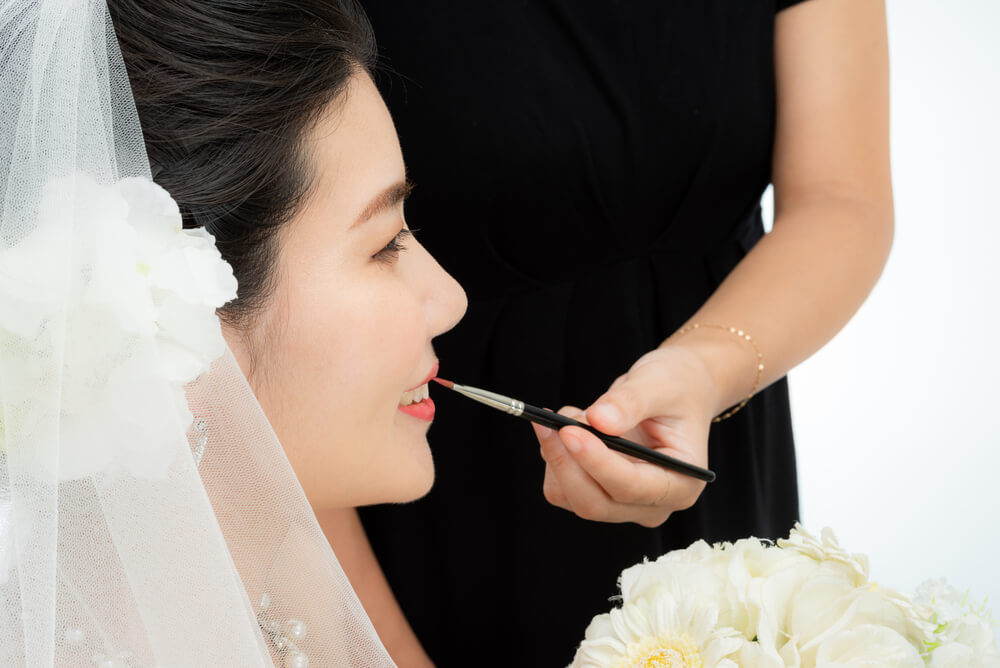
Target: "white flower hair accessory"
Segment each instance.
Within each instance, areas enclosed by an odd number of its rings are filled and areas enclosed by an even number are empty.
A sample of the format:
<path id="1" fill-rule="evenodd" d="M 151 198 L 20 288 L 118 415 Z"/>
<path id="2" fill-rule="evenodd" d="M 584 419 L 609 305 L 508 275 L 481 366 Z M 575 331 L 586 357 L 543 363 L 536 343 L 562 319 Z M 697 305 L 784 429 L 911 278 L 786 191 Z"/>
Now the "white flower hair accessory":
<path id="1" fill-rule="evenodd" d="M 51 181 L 44 187 L 37 226 L 28 236 L 0 249 L 0 344 L 8 376 L 0 380 L 0 397 L 9 408 L 0 425 L 0 447 L 17 448 L 19 443 L 34 442 L 33 451 L 13 453 L 40 475 L 64 481 L 125 470 L 138 477 L 162 477 L 176 452 L 176 434 L 185 432 L 192 421 L 183 387 L 208 370 L 226 348 L 216 310 L 236 297 L 237 284 L 230 266 L 222 259 L 212 235 L 202 229 L 183 229 L 180 208 L 164 189 L 147 178 L 128 178 L 103 186 L 83 174 Z M 40 439 L 18 438 L 51 428 L 56 422 L 59 436 L 38 447 Z M 58 381 L 57 406 L 43 388 L 50 387 Z M 18 396 L 10 396 L 10 388 L 17 388 Z"/>

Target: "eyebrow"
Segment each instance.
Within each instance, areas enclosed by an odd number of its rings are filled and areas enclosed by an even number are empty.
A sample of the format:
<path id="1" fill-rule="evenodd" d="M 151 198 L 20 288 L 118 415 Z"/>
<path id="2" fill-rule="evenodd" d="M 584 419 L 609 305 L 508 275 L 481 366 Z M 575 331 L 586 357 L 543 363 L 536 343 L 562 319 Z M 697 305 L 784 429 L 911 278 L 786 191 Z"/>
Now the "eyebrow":
<path id="1" fill-rule="evenodd" d="M 351 227 L 357 226 L 382 213 L 395 207 L 406 199 L 413 189 L 413 184 L 405 180 L 394 184 L 385 189 L 375 196 L 362 211 Z"/>

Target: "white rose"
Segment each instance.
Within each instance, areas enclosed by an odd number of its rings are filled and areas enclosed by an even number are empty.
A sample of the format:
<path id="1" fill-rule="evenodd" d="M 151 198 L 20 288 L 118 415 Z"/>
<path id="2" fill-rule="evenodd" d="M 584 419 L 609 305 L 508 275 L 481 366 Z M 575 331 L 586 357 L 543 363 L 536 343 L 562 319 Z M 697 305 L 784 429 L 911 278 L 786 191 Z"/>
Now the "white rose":
<path id="1" fill-rule="evenodd" d="M 819 563 L 823 563 L 829 569 L 841 573 L 858 587 L 869 581 L 869 566 L 867 556 L 862 554 L 850 554 L 840 546 L 831 528 L 823 528 L 819 539 L 815 537 L 803 528 L 800 523 L 796 523 L 787 539 L 779 539 L 777 545 L 785 550 L 801 553 Z"/>
<path id="2" fill-rule="evenodd" d="M 816 658 L 816 668 L 923 668 L 923 662 L 918 652 L 907 639 L 892 629 L 879 625 L 861 625 L 840 631 L 827 637 L 819 647 Z"/>

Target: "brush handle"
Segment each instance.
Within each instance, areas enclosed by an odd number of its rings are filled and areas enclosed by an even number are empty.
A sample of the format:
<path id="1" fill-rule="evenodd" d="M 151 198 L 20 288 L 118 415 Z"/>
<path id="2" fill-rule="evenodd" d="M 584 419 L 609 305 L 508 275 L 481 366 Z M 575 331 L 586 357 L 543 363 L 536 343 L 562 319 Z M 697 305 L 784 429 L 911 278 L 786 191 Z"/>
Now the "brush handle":
<path id="1" fill-rule="evenodd" d="M 717 477 L 713 471 L 699 467 L 667 455 L 658 451 L 620 437 L 604 434 L 591 426 L 551 411 L 524 403 L 524 410 L 520 417 L 552 429 L 558 430 L 566 426 L 574 426 L 579 427 L 595 435 L 611 449 L 619 452 L 675 471 L 706 482 L 713 482 Z"/>

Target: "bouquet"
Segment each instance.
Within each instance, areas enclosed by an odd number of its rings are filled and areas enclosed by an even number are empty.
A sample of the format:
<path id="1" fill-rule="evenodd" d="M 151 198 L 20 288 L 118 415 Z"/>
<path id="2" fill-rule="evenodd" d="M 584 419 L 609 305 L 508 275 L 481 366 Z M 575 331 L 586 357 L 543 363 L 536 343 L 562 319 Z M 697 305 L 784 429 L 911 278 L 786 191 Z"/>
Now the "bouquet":
<path id="1" fill-rule="evenodd" d="M 712 546 L 702 541 L 624 570 L 620 578 L 620 607 L 592 619 L 571 668 L 911 668 L 1000 668 L 1000 659 L 988 610 L 940 580 L 923 583 L 911 597 L 870 581 L 867 557 L 844 552 L 828 528 L 817 539 L 797 524 L 788 538 L 774 543 L 751 538 Z"/>

